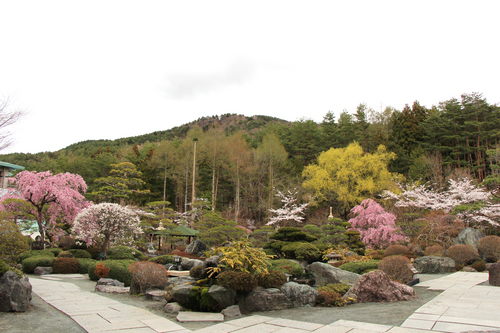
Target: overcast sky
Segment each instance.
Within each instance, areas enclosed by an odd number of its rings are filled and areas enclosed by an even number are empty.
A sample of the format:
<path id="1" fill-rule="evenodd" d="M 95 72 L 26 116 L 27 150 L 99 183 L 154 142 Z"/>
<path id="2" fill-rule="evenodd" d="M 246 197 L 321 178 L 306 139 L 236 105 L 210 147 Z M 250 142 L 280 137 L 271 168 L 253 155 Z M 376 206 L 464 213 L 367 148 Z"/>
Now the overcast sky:
<path id="1" fill-rule="evenodd" d="M 15 144 L 0 153 L 55 151 L 77 142 L 93 139 L 113 139 L 139 135 L 172 128 L 206 116 L 234 113 L 248 115 L 267 115 L 293 121 L 304 117 L 319 122 L 330 109 L 338 116 L 343 109 L 353 113 L 360 102 L 377 110 L 388 105 L 400 109 L 416 100 L 428 107 L 464 93 L 480 92 L 492 103 L 500 102 L 499 65 L 499 1 L 186 1 L 38 1 L 0 0 L 0 96 L 9 97 L 12 109 L 26 109 L 27 116 L 10 128 Z"/>

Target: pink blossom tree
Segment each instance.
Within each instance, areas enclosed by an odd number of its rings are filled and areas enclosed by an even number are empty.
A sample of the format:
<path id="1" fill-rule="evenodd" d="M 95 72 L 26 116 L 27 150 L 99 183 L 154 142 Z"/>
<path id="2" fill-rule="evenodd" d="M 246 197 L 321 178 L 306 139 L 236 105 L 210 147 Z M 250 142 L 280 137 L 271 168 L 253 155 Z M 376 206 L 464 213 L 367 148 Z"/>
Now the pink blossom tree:
<path id="1" fill-rule="evenodd" d="M 364 199 L 360 205 L 354 207 L 350 212 L 356 215 L 356 216 L 348 221 L 351 223 L 351 229 L 360 232 L 361 240 L 363 242 L 370 248 L 384 248 L 394 243 L 402 242 L 408 240 L 407 237 L 402 235 L 399 227 L 395 225 L 396 217 L 394 214 L 386 212 L 381 205 L 371 199 Z"/>
<path id="2" fill-rule="evenodd" d="M 101 247 L 101 252 L 105 255 L 109 244 L 115 243 L 121 241 L 132 240 L 133 237 L 142 233 L 140 226 L 140 220 L 137 213 L 133 210 L 127 207 L 112 203 L 103 203 L 91 206 L 81 211 L 76 217 L 72 227 L 72 232 L 76 234 L 77 238 L 83 241 L 88 245 L 99 244 Z"/>
<path id="3" fill-rule="evenodd" d="M 68 173 L 61 173 L 53 175 L 50 171 L 43 172 L 27 171 L 23 171 L 15 176 L 14 182 L 17 187 L 1 198 L 0 205 L 0 210 L 8 212 L 19 217 L 29 218 L 33 218 L 37 221 L 38 227 L 41 237 L 41 247 L 44 248 L 45 235 L 52 241 L 56 241 L 63 233 L 62 226 L 71 224 L 78 213 L 84 208 L 92 204 L 91 202 L 85 200 L 83 193 L 87 191 L 87 186 L 83 178 L 79 175 Z M 19 199 L 25 202 L 22 205 L 19 200 L 12 199 Z"/>
<path id="4" fill-rule="evenodd" d="M 278 190 L 276 196 L 280 198 L 283 205 L 281 208 L 275 209 L 269 209 L 270 213 L 276 214 L 275 216 L 271 217 L 269 221 L 266 225 L 271 225 L 276 224 L 278 225 L 283 222 L 292 221 L 296 223 L 301 223 L 305 217 L 301 216 L 304 214 L 305 210 L 309 204 L 307 203 L 299 205 L 297 203 L 297 191 L 293 192 L 289 191 L 286 194 Z"/>

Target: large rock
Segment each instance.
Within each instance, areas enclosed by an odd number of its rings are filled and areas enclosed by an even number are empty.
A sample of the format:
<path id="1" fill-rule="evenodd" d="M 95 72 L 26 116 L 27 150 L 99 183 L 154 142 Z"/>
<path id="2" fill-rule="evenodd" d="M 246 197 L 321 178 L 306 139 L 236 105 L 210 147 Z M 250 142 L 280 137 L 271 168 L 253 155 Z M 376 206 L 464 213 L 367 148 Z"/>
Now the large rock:
<path id="1" fill-rule="evenodd" d="M 204 262 L 198 259 L 182 258 L 181 265 L 182 269 L 185 270 L 189 270 L 194 267 L 197 266 L 202 266 Z"/>
<path id="2" fill-rule="evenodd" d="M 192 254 L 194 254 L 200 256 L 206 251 L 207 251 L 207 246 L 201 241 L 202 240 L 196 239 L 188 245 L 185 250 L 185 252 Z"/>
<path id="3" fill-rule="evenodd" d="M 479 230 L 470 228 L 471 227 L 467 227 L 467 228 L 460 232 L 456 239 L 455 240 L 455 244 L 463 244 L 470 245 L 474 246 L 474 248 L 478 249 L 478 242 L 481 238 L 485 237 L 484 233 Z"/>
<path id="4" fill-rule="evenodd" d="M 43 275 L 52 274 L 53 272 L 53 268 L 51 267 L 36 267 L 34 270 L 34 275 Z"/>
<path id="5" fill-rule="evenodd" d="M 304 284 L 300 284 L 293 282 L 288 282 L 283 285 L 280 289 L 285 295 L 291 303 L 293 307 L 299 307 L 307 305 L 312 305 L 313 307 L 316 303 L 316 300 L 319 293 L 316 289 L 308 285 Z"/>
<path id="6" fill-rule="evenodd" d="M 500 263 L 493 263 L 488 267 L 489 275 L 489 284 L 492 286 L 500 286 Z"/>
<path id="7" fill-rule="evenodd" d="M 222 310 L 221 312 L 224 316 L 224 320 L 227 320 L 235 318 L 241 317 L 241 313 L 240 309 L 238 305 L 232 305 Z"/>
<path id="8" fill-rule="evenodd" d="M 95 290 L 93 291 L 98 292 L 114 294 L 126 294 L 130 293 L 130 287 L 124 287 L 109 285 L 96 285 Z"/>
<path id="9" fill-rule="evenodd" d="M 117 280 L 108 278 L 101 278 L 97 281 L 97 285 L 115 286 L 120 287 L 124 287 L 124 284 L 121 282 Z"/>
<path id="10" fill-rule="evenodd" d="M 319 262 L 315 262 L 305 268 L 311 276 L 315 279 L 315 285 L 322 285 L 340 283 L 344 282 L 344 283 L 352 285 L 360 278 L 361 275 L 347 271 L 345 271 L 327 264 Z"/>
<path id="11" fill-rule="evenodd" d="M 168 280 L 167 285 L 172 286 L 174 286 L 186 284 L 192 284 L 196 282 L 198 280 L 189 276 L 180 276 L 178 277 L 169 277 Z"/>
<path id="12" fill-rule="evenodd" d="M 172 288 L 172 298 L 177 302 L 182 305 L 186 305 L 188 302 L 189 295 L 193 286 L 191 285 L 186 284 L 182 284 L 176 286 Z"/>
<path id="13" fill-rule="evenodd" d="M 178 313 L 185 310 L 179 303 L 175 302 L 170 302 L 172 303 L 167 303 L 164 308 L 164 311 L 167 313 Z"/>
<path id="14" fill-rule="evenodd" d="M 0 312 L 25 312 L 32 298 L 32 287 L 27 277 L 20 279 L 17 274 L 11 271 L 7 271 L 0 279 Z"/>
<path id="15" fill-rule="evenodd" d="M 292 304 L 283 292 L 278 289 L 274 288 L 270 288 L 266 289 L 257 289 L 251 292 L 246 296 L 240 299 L 238 304 L 242 313 L 247 313 L 257 311 L 266 311 L 286 309 L 292 307 Z"/>
<path id="16" fill-rule="evenodd" d="M 420 273 L 425 274 L 441 274 L 450 273 L 455 271 L 455 263 L 453 259 L 448 257 L 430 256 L 425 256 L 423 257 L 419 257 L 414 260 L 414 266 L 416 270 Z"/>
<path id="17" fill-rule="evenodd" d="M 391 302 L 412 300 L 413 299 L 418 298 L 418 296 L 414 289 L 406 285 L 392 281 L 386 273 L 380 270 L 376 270 L 362 275 L 344 296 L 345 300 L 350 297 L 355 298 L 357 303 L 378 302 Z"/>
<path id="18" fill-rule="evenodd" d="M 233 289 L 229 289 L 219 285 L 212 285 L 208 290 L 208 294 L 214 298 L 219 304 L 223 309 L 233 305 L 235 304 L 236 293 Z"/>
<path id="19" fill-rule="evenodd" d="M 167 300 L 166 299 L 167 291 L 158 289 L 150 289 L 146 291 L 145 296 L 146 299 L 159 302 Z"/>

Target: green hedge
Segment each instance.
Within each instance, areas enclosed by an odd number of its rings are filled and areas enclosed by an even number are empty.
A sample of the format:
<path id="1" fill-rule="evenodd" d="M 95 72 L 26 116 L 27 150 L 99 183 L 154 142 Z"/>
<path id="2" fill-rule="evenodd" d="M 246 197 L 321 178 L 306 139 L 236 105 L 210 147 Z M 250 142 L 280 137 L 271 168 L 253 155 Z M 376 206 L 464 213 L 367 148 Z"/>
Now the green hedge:
<path id="1" fill-rule="evenodd" d="M 17 274 L 17 276 L 21 279 L 23 276 L 22 272 L 18 269 L 11 267 L 6 263 L 2 260 L 0 260 L 0 277 L 1 277 L 8 271 L 12 271 Z"/>
<path id="2" fill-rule="evenodd" d="M 78 273 L 83 274 L 88 274 L 88 266 L 93 263 L 97 263 L 97 261 L 93 259 L 83 258 L 77 258 L 77 259 L 80 264 Z"/>
<path id="3" fill-rule="evenodd" d="M 128 269 L 129 265 L 135 262 L 135 260 L 106 260 L 102 261 L 97 261 L 88 265 L 88 270 L 89 278 L 94 281 L 100 280 L 99 279 L 95 272 L 95 268 L 98 263 L 103 263 L 106 267 L 110 269 L 110 271 L 107 278 L 115 279 L 125 284 L 125 286 L 130 286 L 132 280 L 132 276 Z"/>
<path id="4" fill-rule="evenodd" d="M 271 270 L 277 270 L 287 274 L 293 275 L 291 276 L 295 277 L 299 277 L 304 275 L 304 271 L 303 267 L 299 264 L 290 260 L 286 259 L 279 259 L 275 260 L 270 260 L 268 269 Z"/>
<path id="5" fill-rule="evenodd" d="M 54 274 L 74 274 L 79 272 L 79 267 L 80 265 L 78 259 L 72 258 L 71 258 L 60 257 L 55 259 L 52 265 Z"/>
<path id="6" fill-rule="evenodd" d="M 151 258 L 147 261 L 149 261 L 164 265 L 167 264 L 173 264 L 174 262 L 174 256 L 172 255 L 161 255 L 163 256 L 159 256 Z"/>
<path id="7" fill-rule="evenodd" d="M 17 261 L 18 263 L 22 263 L 25 259 L 32 257 L 38 256 L 42 256 L 55 257 L 58 253 L 62 251 L 51 251 L 48 249 L 44 249 L 46 250 L 37 250 L 27 251 L 20 253 L 17 257 Z"/>
<path id="8" fill-rule="evenodd" d="M 36 267 L 52 267 L 52 265 L 55 259 L 55 257 L 45 256 L 35 256 L 24 259 L 22 262 L 22 268 L 23 272 L 29 274 L 33 274 Z"/>
<path id="9" fill-rule="evenodd" d="M 346 263 L 337 268 L 359 274 L 364 274 L 370 271 L 378 269 L 378 265 L 379 261 L 377 260 L 378 261 L 372 260 L 374 261 L 358 262 L 352 262 Z"/>
<path id="10" fill-rule="evenodd" d="M 88 251 L 81 249 L 69 249 L 68 251 L 72 254 L 74 258 L 84 258 L 91 259 L 92 257 L 92 256 Z"/>

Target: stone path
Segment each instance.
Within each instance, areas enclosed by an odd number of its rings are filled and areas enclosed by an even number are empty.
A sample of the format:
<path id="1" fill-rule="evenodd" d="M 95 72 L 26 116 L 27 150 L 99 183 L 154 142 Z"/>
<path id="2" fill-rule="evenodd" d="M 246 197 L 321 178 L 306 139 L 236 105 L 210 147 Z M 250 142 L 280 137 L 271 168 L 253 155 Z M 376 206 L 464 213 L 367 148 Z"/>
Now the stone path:
<path id="1" fill-rule="evenodd" d="M 436 290 L 445 291 L 421 307 L 399 327 L 343 320 L 326 325 L 255 315 L 221 323 L 195 331 L 201 333 L 217 332 L 260 333 L 274 332 L 279 333 L 300 333 L 304 332 L 327 333 L 353 333 L 376 332 L 401 333 L 427 333 L 431 331 L 450 332 L 500 330 L 500 288 L 480 284 L 489 279 L 486 273 L 472 273 L 458 272 L 447 276 L 418 284 Z M 117 332 L 121 333 L 164 332 L 182 333 L 191 331 L 172 321 L 139 308 L 121 303 L 95 293 L 83 291 L 73 284 L 59 281 L 56 276 L 44 276 L 40 278 L 29 278 L 35 293 L 48 303 L 69 316 L 88 332 Z M 75 274 L 72 278 L 85 278 L 81 275 Z"/>

